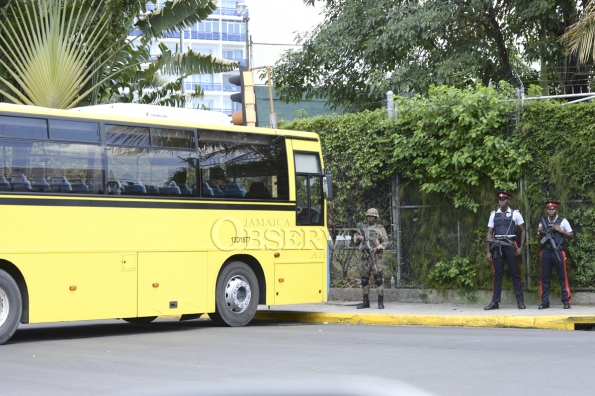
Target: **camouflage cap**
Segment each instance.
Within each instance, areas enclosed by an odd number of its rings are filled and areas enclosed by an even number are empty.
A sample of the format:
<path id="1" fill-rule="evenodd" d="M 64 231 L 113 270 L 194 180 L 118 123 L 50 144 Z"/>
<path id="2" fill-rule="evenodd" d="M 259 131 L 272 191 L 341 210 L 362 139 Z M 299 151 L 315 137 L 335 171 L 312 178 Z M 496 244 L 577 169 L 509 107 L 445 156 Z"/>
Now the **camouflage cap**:
<path id="1" fill-rule="evenodd" d="M 373 208 L 371 208 L 366 212 L 366 216 L 373 216 L 377 218 L 379 218 L 379 215 L 377 209 Z"/>

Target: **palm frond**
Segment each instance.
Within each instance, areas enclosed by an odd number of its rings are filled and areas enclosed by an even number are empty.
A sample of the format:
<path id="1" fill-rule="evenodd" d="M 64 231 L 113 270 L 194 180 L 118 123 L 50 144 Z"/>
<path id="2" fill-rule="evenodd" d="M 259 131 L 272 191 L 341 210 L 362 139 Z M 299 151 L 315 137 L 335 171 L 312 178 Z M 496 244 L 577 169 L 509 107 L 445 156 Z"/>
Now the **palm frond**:
<path id="1" fill-rule="evenodd" d="M 169 33 L 178 32 L 197 23 L 207 19 L 207 17 L 213 13 L 217 7 L 215 2 L 207 0 L 175 0 L 165 3 L 164 7 L 155 10 L 137 21 L 136 28 L 142 30 L 144 37 L 163 37 L 165 33 Z"/>
<path id="2" fill-rule="evenodd" d="M 67 108 L 79 96 L 80 91 L 86 80 L 97 71 L 93 68 L 87 67 L 97 55 L 97 43 L 105 38 L 108 25 L 105 17 L 97 15 L 97 9 L 75 7 L 73 2 L 68 0 L 53 1 L 47 0 L 40 0 L 28 4 L 16 2 L 8 7 L 16 18 L 0 21 L 0 27 L 5 34 L 0 34 L 0 50 L 5 60 L 1 63 L 9 73 L 14 82 L 3 81 L 8 89 L 0 91 L 4 95 L 14 100 L 18 97 L 17 103 L 57 108 Z"/>
<path id="3" fill-rule="evenodd" d="M 204 94 L 200 88 L 190 96 L 174 92 L 182 86 L 162 75 L 178 75 L 182 78 L 195 74 L 214 74 L 233 70 L 239 67 L 237 63 L 192 51 L 181 54 L 171 52 L 165 45 L 160 44 L 161 55 L 154 61 L 150 61 L 150 40 L 168 32 L 174 32 L 206 19 L 216 8 L 214 0 L 173 0 L 166 3 L 165 7 L 148 13 L 145 18 L 137 19 L 139 12 L 146 12 L 148 0 L 94 0 L 90 2 L 78 0 L 14 0 L 0 4 L 0 96 L 15 103 L 67 109 L 78 105 L 113 100 L 132 101 L 137 98 L 157 104 L 182 105 L 186 97 L 200 97 Z M 136 39 L 128 40 L 128 32 L 139 27 L 145 34 L 133 45 Z M 153 99 L 147 97 L 146 87 L 153 87 Z"/>
<path id="4" fill-rule="evenodd" d="M 147 82 L 153 87 L 163 87 L 173 82 L 174 81 L 170 78 L 166 76 L 159 74 L 155 73 Z"/>
<path id="5" fill-rule="evenodd" d="M 591 57 L 595 60 L 595 1 L 591 0 L 585 9 L 583 15 L 579 21 L 568 28 L 568 30 L 558 39 L 562 44 L 566 46 L 571 54 L 578 54 L 578 59 L 580 63 L 587 63 Z"/>
<path id="6" fill-rule="evenodd" d="M 138 99 L 138 103 L 169 106 L 174 107 L 186 107 L 187 104 L 191 103 L 194 98 L 199 98 L 203 96 L 203 92 L 200 89 L 193 93 L 180 93 L 182 82 L 183 80 L 180 78 L 175 80 L 171 80 L 163 86 L 155 86 L 149 89 L 144 89 L 142 94 Z"/>
<path id="7" fill-rule="evenodd" d="M 231 71 L 237 69 L 239 66 L 238 62 L 227 60 L 209 55 L 196 52 L 190 49 L 186 52 L 182 53 L 172 53 L 165 44 L 160 43 L 159 47 L 161 54 L 155 62 L 155 69 L 160 70 L 163 74 L 170 75 L 179 75 L 183 77 L 198 74 L 213 74 Z"/>

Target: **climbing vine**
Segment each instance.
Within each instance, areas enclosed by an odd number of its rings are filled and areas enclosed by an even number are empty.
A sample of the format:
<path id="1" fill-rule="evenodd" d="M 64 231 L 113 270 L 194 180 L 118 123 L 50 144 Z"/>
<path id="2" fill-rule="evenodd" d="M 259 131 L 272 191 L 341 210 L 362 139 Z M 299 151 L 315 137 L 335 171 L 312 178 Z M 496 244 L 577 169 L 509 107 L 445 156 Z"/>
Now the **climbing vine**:
<path id="1" fill-rule="evenodd" d="M 543 201 L 556 198 L 562 202 L 560 214 L 569 218 L 577 236 L 569 245 L 569 271 L 572 284 L 578 288 L 595 284 L 595 210 L 595 104 L 586 103 L 569 105 L 553 102 L 525 102 L 517 122 L 517 101 L 510 101 L 513 91 L 505 84 L 500 84 L 498 89 L 478 85 L 472 88 L 432 87 L 427 95 L 396 99 L 398 119 L 388 119 L 385 109 L 354 114 L 315 117 L 279 123 L 280 128 L 318 132 L 321 138 L 325 163 L 333 172 L 336 199 L 329 204 L 330 225 L 341 223 L 352 226 L 360 222 L 367 207 L 378 207 L 385 225 L 389 220 L 390 196 L 390 183 L 395 172 L 401 176 L 401 202 L 414 203 L 431 207 L 402 212 L 402 228 L 410 227 L 412 238 L 406 257 L 411 268 L 411 279 L 428 284 L 430 274 L 438 262 L 451 262 L 458 252 L 470 261 L 464 265 L 477 267 L 475 287 L 486 287 L 490 282 L 490 270 L 485 259 L 485 244 L 479 240 L 484 235 L 489 211 L 495 209 L 494 190 L 506 189 L 515 195 L 512 205 L 523 213 L 529 232 L 530 239 L 527 245 L 532 257 L 530 277 L 534 286 L 539 280 L 539 245 L 534 232 L 540 218 L 544 216 Z M 459 250 L 455 249 L 453 227 L 459 227 Z"/>
<path id="2" fill-rule="evenodd" d="M 399 171 L 409 178 L 418 182 L 422 191 L 451 197 L 454 206 L 468 209 L 476 212 L 480 203 L 477 199 L 477 191 L 487 179 L 494 188 L 506 190 L 516 190 L 516 179 L 522 174 L 523 167 L 532 158 L 517 139 L 511 136 L 510 119 L 509 113 L 514 110 L 515 103 L 505 101 L 511 97 L 509 86 L 501 84 L 505 89 L 498 90 L 478 85 L 472 89 L 459 89 L 445 86 L 431 87 L 427 96 L 418 95 L 410 99 L 399 97 L 397 101 L 399 117 L 397 121 L 400 133 L 394 135 L 393 156 L 399 163 L 410 164 Z"/>

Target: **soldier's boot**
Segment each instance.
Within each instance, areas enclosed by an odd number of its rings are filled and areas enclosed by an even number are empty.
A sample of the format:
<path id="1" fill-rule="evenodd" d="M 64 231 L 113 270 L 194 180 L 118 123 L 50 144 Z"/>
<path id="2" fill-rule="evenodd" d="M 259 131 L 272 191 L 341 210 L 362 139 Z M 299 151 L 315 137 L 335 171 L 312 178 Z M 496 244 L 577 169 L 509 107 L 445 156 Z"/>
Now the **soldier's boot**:
<path id="1" fill-rule="evenodd" d="M 384 309 L 383 298 L 383 296 L 378 296 L 378 309 Z"/>
<path id="2" fill-rule="evenodd" d="M 363 303 L 360 304 L 356 306 L 357 309 L 370 308 L 369 297 L 366 293 L 364 296 L 363 294 Z"/>

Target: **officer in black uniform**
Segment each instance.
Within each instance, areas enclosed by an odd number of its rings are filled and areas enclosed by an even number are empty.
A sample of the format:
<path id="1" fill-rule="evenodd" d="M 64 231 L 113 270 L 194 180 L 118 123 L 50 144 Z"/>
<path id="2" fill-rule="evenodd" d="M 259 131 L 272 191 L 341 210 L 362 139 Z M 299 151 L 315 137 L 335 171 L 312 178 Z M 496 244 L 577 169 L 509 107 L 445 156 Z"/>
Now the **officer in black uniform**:
<path id="1" fill-rule="evenodd" d="M 520 261 L 526 239 L 526 231 L 523 218 L 519 211 L 509 207 L 510 200 L 512 197 L 508 192 L 497 192 L 500 208 L 490 214 L 488 225 L 486 257 L 492 263 L 493 277 L 493 286 L 492 301 L 483 309 L 488 310 L 499 309 L 499 304 L 501 297 L 502 283 L 504 271 L 504 261 L 508 262 L 508 267 L 512 278 L 516 297 L 519 309 L 525 309 L 522 288 Z M 517 226 L 521 231 L 520 246 L 517 242 L 516 230 Z"/>
<path id="2" fill-rule="evenodd" d="M 546 309 L 550 307 L 549 296 L 551 288 L 552 269 L 555 268 L 562 291 L 561 295 L 564 308 L 569 310 L 572 302 L 567 273 L 566 259 L 567 259 L 565 238 L 573 239 L 574 235 L 571 227 L 567 219 L 557 215 L 559 203 L 558 201 L 547 201 L 546 205 L 548 216 L 540 221 L 538 233 L 541 237 L 540 270 L 540 295 L 541 303 L 538 309 Z M 545 228 L 549 229 L 554 243 L 550 240 L 548 240 Z"/>

